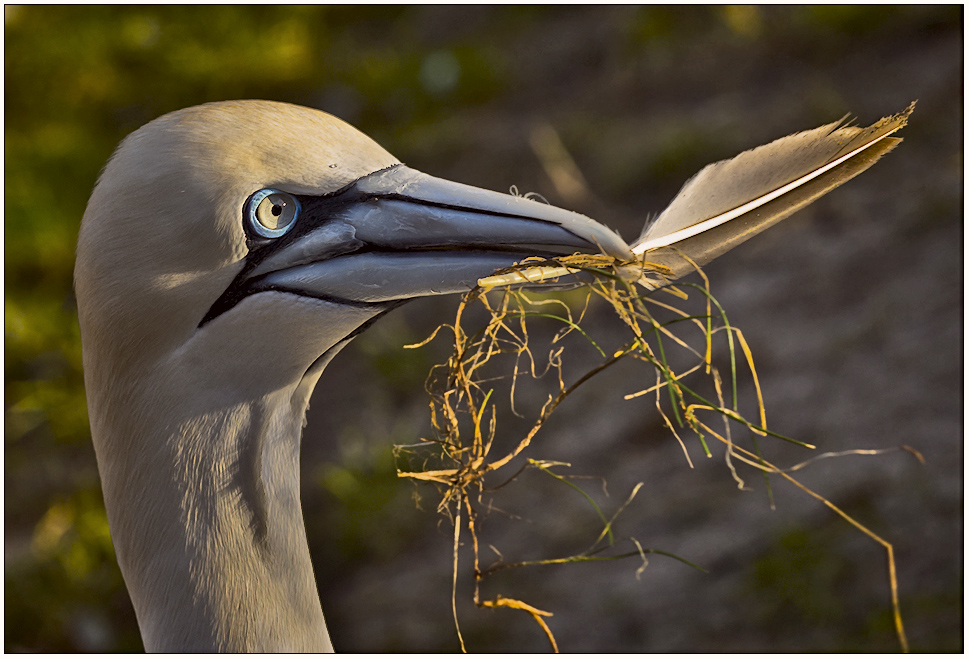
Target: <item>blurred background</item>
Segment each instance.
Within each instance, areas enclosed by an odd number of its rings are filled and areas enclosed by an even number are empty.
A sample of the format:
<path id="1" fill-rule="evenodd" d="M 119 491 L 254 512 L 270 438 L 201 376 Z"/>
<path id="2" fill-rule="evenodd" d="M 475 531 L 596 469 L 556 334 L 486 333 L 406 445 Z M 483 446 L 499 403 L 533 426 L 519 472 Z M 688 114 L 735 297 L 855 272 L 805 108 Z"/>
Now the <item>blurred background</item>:
<path id="1" fill-rule="evenodd" d="M 822 461 L 801 479 L 895 545 L 903 615 L 913 650 L 960 652 L 963 646 L 963 10 L 961 6 L 826 7 L 236 7 L 6 6 L 5 11 L 5 650 L 10 651 L 135 651 L 141 649 L 136 621 L 113 556 L 86 415 L 72 274 L 78 224 L 100 169 L 122 136 L 163 113 L 207 101 L 263 97 L 326 110 L 357 126 L 410 166 L 435 175 L 495 190 L 533 192 L 613 226 L 629 241 L 702 165 L 850 113 L 863 126 L 919 100 L 901 146 L 864 175 L 711 265 L 706 272 L 732 323 L 744 330 L 758 366 L 770 427 L 827 451 L 909 445 L 925 455 L 924 467 L 906 453 Z M 636 482 L 645 483 L 616 532 L 703 565 L 706 574 L 657 555 L 637 580 L 637 561 L 522 570 L 486 588 L 554 612 L 549 623 L 563 651 L 891 651 L 898 648 L 892 627 L 884 550 L 818 503 L 775 479 L 776 511 L 771 511 L 762 480 L 747 473 L 749 492 L 738 491 L 718 447 L 709 461 L 691 440 L 692 470 L 650 403 L 622 399 L 636 387 L 616 376 L 575 397 L 540 434 L 540 457 L 572 462 L 578 473 L 607 478 L 610 498 L 590 487 L 603 509 L 615 510 Z M 387 316 L 343 351 L 319 382 L 304 439 L 303 502 L 317 577 L 335 648 L 360 651 L 456 651 L 451 612 L 451 527 L 434 512 L 435 492 L 397 479 L 391 445 L 414 443 L 428 428 L 424 375 L 447 354 L 443 341 L 422 350 L 401 350 L 453 316 L 456 298 L 415 301 Z M 541 475 L 527 477 L 502 505 L 510 515 L 486 519 L 488 540 L 512 561 L 581 551 L 597 516 L 577 493 Z M 469 571 L 459 574 L 459 612 L 467 646 L 473 651 L 545 651 L 548 641 L 527 614 L 474 609 Z M 811 456 L 773 442 L 770 455 L 786 466 Z"/>

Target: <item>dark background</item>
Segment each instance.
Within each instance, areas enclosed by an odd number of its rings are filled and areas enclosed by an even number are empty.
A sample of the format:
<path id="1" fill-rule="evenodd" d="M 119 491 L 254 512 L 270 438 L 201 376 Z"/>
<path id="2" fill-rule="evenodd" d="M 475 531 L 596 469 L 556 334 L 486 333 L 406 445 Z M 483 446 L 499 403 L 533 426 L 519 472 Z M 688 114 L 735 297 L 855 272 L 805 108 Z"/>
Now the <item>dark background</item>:
<path id="1" fill-rule="evenodd" d="M 429 173 L 489 189 L 531 191 L 615 227 L 629 241 L 702 165 L 850 113 L 865 125 L 920 100 L 900 147 L 870 171 L 708 267 L 713 291 L 754 350 L 771 428 L 829 451 L 911 445 L 926 457 L 925 467 L 905 453 L 821 461 L 800 478 L 895 545 L 906 630 L 916 651 L 961 651 L 963 644 L 963 313 L 963 9 L 920 5 L 907 7 L 127 7 L 5 7 L 5 649 L 9 651 L 138 650 L 138 630 L 111 548 L 85 410 L 71 272 L 78 223 L 99 170 L 121 137 L 159 114 L 205 101 L 262 97 L 318 107 L 355 124 L 409 165 Z M 774 478 L 777 511 L 770 511 L 762 479 L 744 471 L 751 492 L 739 492 L 717 447 L 708 461 L 691 437 L 692 471 L 650 404 L 621 399 L 636 388 L 618 372 L 570 401 L 541 434 L 536 457 L 570 461 L 576 473 L 606 477 L 611 498 L 588 486 L 604 510 L 614 511 L 637 481 L 645 483 L 616 532 L 701 564 L 707 575 L 655 554 L 638 581 L 635 561 L 521 570 L 488 584 L 484 595 L 517 597 L 556 614 L 548 621 L 564 651 L 892 651 L 898 647 L 891 624 L 884 550 L 818 503 Z M 450 607 L 451 528 L 434 512 L 435 492 L 396 479 L 390 445 L 412 443 L 428 429 L 424 376 L 446 347 L 401 351 L 453 316 L 455 298 L 416 302 L 392 313 L 348 347 L 319 382 L 304 439 L 304 510 L 329 630 L 338 650 L 457 650 Z M 523 519 L 488 517 L 488 540 L 510 559 L 556 556 L 581 550 L 597 518 L 583 498 L 550 478 L 529 474 L 501 505 Z M 545 651 L 548 643 L 530 618 L 519 612 L 475 610 L 466 566 L 459 576 L 459 614 L 469 650 Z M 556 135 L 581 175 L 577 186 L 554 185 L 569 161 L 549 156 Z M 791 465 L 810 456 L 774 442 L 765 445 L 779 464 Z"/>

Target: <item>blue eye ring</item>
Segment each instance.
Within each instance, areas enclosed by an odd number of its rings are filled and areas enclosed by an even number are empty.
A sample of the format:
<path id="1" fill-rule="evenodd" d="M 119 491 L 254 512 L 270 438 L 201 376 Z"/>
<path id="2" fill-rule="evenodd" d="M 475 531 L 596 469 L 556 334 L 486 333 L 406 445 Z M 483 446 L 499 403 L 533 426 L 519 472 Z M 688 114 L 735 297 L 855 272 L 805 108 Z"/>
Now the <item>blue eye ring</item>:
<path id="1" fill-rule="evenodd" d="M 249 198 L 245 208 L 245 219 L 250 229 L 258 235 L 265 238 L 278 238 L 289 232 L 295 224 L 300 214 L 301 206 L 298 200 L 293 195 L 276 189 L 267 188 L 258 191 Z"/>

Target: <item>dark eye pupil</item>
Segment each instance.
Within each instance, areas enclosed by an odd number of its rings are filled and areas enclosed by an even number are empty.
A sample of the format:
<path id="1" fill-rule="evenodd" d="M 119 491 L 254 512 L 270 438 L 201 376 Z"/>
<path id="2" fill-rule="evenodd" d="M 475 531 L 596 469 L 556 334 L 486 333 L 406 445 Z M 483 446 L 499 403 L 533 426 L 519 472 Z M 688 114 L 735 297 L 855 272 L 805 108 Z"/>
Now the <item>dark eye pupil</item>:
<path id="1" fill-rule="evenodd" d="M 298 199 L 287 193 L 269 189 L 262 189 L 251 196 L 246 209 L 248 226 L 260 236 L 267 238 L 278 238 L 290 230 L 299 215 L 300 205 Z"/>

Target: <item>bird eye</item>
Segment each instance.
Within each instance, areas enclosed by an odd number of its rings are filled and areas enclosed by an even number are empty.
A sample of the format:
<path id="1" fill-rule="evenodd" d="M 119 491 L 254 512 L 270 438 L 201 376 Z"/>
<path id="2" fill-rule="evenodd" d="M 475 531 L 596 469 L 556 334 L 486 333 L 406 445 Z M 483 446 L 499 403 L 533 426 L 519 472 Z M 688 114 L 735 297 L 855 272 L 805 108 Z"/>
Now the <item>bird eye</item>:
<path id="1" fill-rule="evenodd" d="M 246 207 L 246 215 L 250 228 L 262 237 L 271 238 L 277 238 L 288 232 L 294 225 L 300 211 L 300 204 L 296 198 L 287 193 L 272 189 L 263 189 L 252 195 Z"/>

